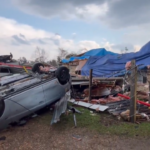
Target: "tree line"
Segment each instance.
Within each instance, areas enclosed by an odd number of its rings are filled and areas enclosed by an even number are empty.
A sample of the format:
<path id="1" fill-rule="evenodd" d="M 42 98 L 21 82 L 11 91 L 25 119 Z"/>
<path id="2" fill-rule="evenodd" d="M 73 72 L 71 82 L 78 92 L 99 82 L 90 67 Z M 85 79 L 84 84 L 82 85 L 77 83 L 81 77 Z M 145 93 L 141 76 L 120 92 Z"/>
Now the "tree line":
<path id="1" fill-rule="evenodd" d="M 33 60 L 31 61 L 27 60 L 25 57 L 21 57 L 17 60 L 20 64 L 21 65 L 25 64 L 29 64 L 31 65 L 37 62 L 45 63 L 49 64 L 53 66 L 58 66 L 62 59 L 68 59 L 72 56 L 74 56 L 77 54 L 75 53 L 70 53 L 62 48 L 59 48 L 59 53 L 57 57 L 57 58 L 50 60 L 49 59 L 47 54 L 45 50 L 41 48 L 37 47 L 32 55 Z"/>

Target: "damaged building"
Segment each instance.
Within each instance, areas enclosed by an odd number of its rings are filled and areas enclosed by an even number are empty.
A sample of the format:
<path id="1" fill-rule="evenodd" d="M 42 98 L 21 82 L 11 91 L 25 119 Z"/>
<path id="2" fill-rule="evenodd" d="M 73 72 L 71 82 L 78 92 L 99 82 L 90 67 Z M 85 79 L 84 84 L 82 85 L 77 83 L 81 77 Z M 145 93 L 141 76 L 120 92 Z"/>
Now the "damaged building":
<path id="1" fill-rule="evenodd" d="M 132 68 L 131 67 L 131 60 L 136 60 L 137 73 L 136 71 L 137 81 L 136 93 L 137 99 L 137 118 L 141 119 L 149 120 L 149 112 L 150 114 L 149 107 L 150 107 L 149 100 L 149 83 L 150 79 L 149 72 L 150 47 L 150 42 L 149 42 L 143 46 L 140 51 L 136 52 L 129 53 L 123 54 L 114 54 L 112 55 L 107 53 L 107 54 L 99 56 L 94 55 L 87 58 L 83 57 L 86 53 L 84 55 L 74 59 L 76 61 L 81 62 L 76 67 L 75 71 L 79 70 L 78 75 L 72 77 L 72 81 L 73 89 L 72 97 L 74 97 L 75 102 L 80 102 L 91 103 L 90 107 L 93 105 L 99 106 L 103 105 L 108 107 L 107 111 L 114 115 L 124 116 L 125 113 L 127 117 L 130 113 L 130 103 L 131 95 L 130 90 L 132 78 L 131 75 Z M 92 70 L 92 87 L 90 92 L 89 84 L 90 74 L 90 70 Z M 80 61 L 86 60 L 84 63 Z M 69 61 L 71 62 L 71 58 Z M 91 95 L 89 94 L 91 91 Z M 128 120 L 127 118 L 124 120 Z"/>

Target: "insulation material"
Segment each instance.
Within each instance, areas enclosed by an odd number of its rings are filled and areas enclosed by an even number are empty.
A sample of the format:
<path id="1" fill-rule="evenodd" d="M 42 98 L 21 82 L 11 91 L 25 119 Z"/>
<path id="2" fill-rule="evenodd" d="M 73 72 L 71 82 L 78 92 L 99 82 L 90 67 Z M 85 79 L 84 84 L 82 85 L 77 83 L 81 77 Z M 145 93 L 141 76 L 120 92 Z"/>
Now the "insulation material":
<path id="1" fill-rule="evenodd" d="M 76 68 L 75 71 L 80 71 L 87 61 L 88 60 L 81 60 L 80 59 L 79 64 Z"/>
<path id="2" fill-rule="evenodd" d="M 149 83 L 150 81 L 150 64 L 148 67 L 147 74 L 147 79 Z"/>
<path id="3" fill-rule="evenodd" d="M 138 83 L 137 84 L 137 91 L 142 91 L 148 93 L 149 91 L 149 85 L 148 84 Z"/>
<path id="4" fill-rule="evenodd" d="M 76 66 L 69 66 L 70 74 L 75 74 L 75 70 Z"/>
<path id="5" fill-rule="evenodd" d="M 70 91 L 69 91 L 67 92 L 66 92 L 65 96 L 60 99 L 55 105 L 55 108 L 53 116 L 51 121 L 51 125 L 58 122 L 59 120 L 60 122 L 60 117 L 63 112 L 64 114 L 67 108 L 67 103 L 70 99 Z"/>
<path id="6" fill-rule="evenodd" d="M 128 62 L 127 62 L 125 66 L 126 70 L 132 69 L 131 68 L 131 61 L 130 61 Z"/>
<path id="7" fill-rule="evenodd" d="M 136 112 L 136 120 L 143 119 L 145 118 L 147 121 L 150 121 L 150 119 L 148 115 L 144 113 L 140 113 Z M 125 110 L 127 111 L 123 111 L 120 115 L 124 120 L 130 121 L 130 110 Z"/>
<path id="8" fill-rule="evenodd" d="M 109 95 L 111 93 L 111 89 L 106 88 L 97 86 L 97 87 L 92 89 L 92 96 L 98 96 Z M 85 89 L 84 92 L 85 96 L 88 97 L 89 95 L 89 89 Z"/>
<path id="9" fill-rule="evenodd" d="M 146 100 L 148 101 L 149 99 L 149 94 L 143 91 L 137 91 L 137 95 L 136 93 L 137 99 Z M 123 94 L 130 97 L 131 96 L 130 92 L 126 92 L 126 93 Z"/>
<path id="10" fill-rule="evenodd" d="M 123 98 L 122 98 L 118 96 L 119 97 L 114 97 L 110 95 L 109 94 L 108 98 L 92 99 L 91 102 L 93 103 L 102 104 L 106 104 L 111 102 L 115 102 L 123 100 Z"/>

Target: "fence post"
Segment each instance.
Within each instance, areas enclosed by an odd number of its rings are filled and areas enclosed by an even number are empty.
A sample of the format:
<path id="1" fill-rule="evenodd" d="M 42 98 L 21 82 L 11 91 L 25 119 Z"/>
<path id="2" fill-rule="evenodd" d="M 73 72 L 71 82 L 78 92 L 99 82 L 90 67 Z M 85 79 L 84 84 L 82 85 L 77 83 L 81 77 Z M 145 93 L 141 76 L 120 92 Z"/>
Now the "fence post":
<path id="1" fill-rule="evenodd" d="M 90 68 L 90 72 L 89 85 L 89 103 L 91 101 L 92 89 L 92 74 L 93 70 L 91 69 Z"/>
<path id="2" fill-rule="evenodd" d="M 146 73 L 147 81 L 149 86 L 149 90 L 147 91 L 149 91 L 148 95 L 149 93 L 149 105 L 150 103 L 150 69 L 148 65 L 147 70 L 147 75 Z"/>
<path id="3" fill-rule="evenodd" d="M 137 69 L 136 65 L 135 60 L 132 60 L 131 63 L 131 75 L 130 79 L 131 77 L 130 83 L 131 81 L 130 85 L 131 93 L 130 98 L 131 96 L 130 105 L 130 119 L 132 123 L 135 123 L 136 119 L 136 95 L 137 81 Z"/>
<path id="4" fill-rule="evenodd" d="M 148 80 L 149 88 L 149 105 L 150 103 L 150 82 Z"/>

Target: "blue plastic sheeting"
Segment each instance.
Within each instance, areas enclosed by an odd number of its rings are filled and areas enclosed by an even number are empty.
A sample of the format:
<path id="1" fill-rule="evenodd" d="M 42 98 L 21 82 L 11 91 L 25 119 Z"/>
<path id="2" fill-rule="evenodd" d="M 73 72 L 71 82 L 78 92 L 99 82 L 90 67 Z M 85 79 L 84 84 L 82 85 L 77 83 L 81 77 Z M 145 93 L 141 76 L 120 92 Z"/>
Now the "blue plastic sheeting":
<path id="1" fill-rule="evenodd" d="M 86 64 L 85 64 L 81 70 L 81 75 L 85 76 L 89 76 L 89 70 L 92 69 L 93 69 L 93 76 L 96 77 L 109 77 L 110 75 L 112 76 L 114 74 L 114 76 L 118 76 L 124 73 L 125 73 L 125 69 L 125 64 L 129 61 L 133 60 L 134 59 L 136 60 L 136 64 L 138 65 L 142 64 L 144 65 L 140 67 L 144 67 L 150 64 L 150 42 L 147 43 L 147 44 L 143 46 L 139 52 L 133 53 L 135 52 L 129 53 L 128 53 L 121 55 L 113 55 L 115 56 L 109 55 L 98 57 L 90 57 Z M 115 74 L 117 72 L 119 72 L 121 73 Z M 124 71 L 120 72 L 122 69 Z"/>
<path id="2" fill-rule="evenodd" d="M 117 53 L 114 53 L 110 51 L 107 51 L 107 50 L 103 48 L 98 48 L 100 49 L 94 49 L 87 52 L 83 55 L 83 57 L 84 57 L 88 56 L 86 57 L 95 56 L 99 56 L 112 55 L 117 55 Z M 82 56 L 81 56 L 81 57 L 82 57 Z"/>
<path id="3" fill-rule="evenodd" d="M 90 56 L 82 56 L 80 57 L 71 57 L 69 61 L 72 62 L 70 61 L 79 60 L 89 59 Z"/>
<path id="4" fill-rule="evenodd" d="M 69 63 L 69 60 L 65 59 L 64 60 L 63 58 L 62 63 Z"/>
<path id="5" fill-rule="evenodd" d="M 93 49 L 87 52 L 83 55 L 80 57 L 70 57 L 70 59 L 69 60 L 63 59 L 62 61 L 63 63 L 67 63 L 75 60 L 81 60 L 88 59 L 92 56 L 98 56 L 113 55 L 117 55 L 117 53 L 115 53 L 108 51 L 107 50 L 103 48 L 98 48 L 100 49 Z"/>

